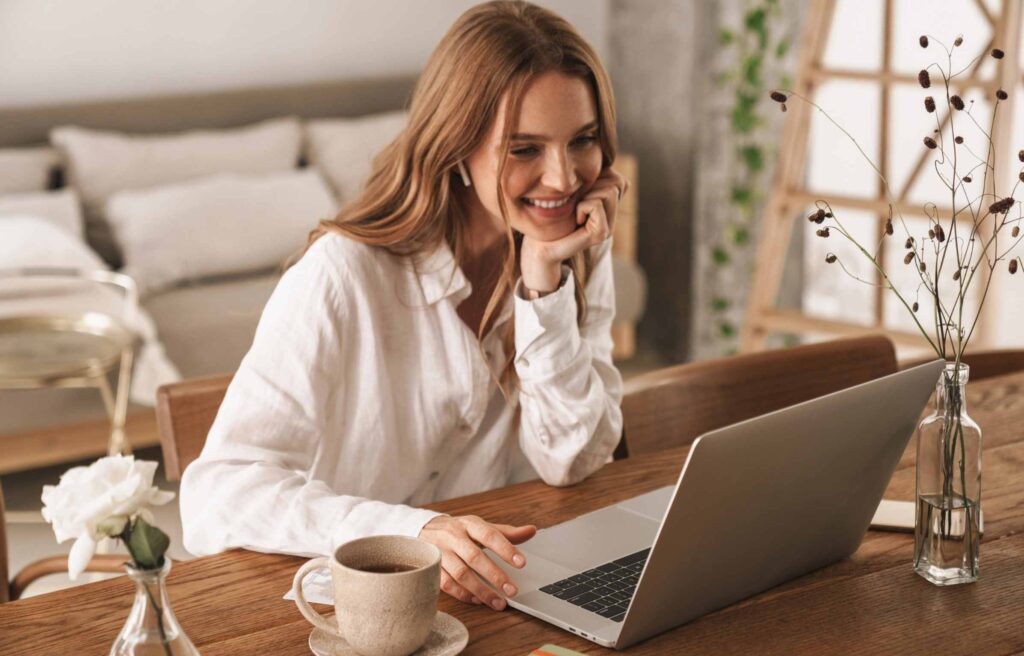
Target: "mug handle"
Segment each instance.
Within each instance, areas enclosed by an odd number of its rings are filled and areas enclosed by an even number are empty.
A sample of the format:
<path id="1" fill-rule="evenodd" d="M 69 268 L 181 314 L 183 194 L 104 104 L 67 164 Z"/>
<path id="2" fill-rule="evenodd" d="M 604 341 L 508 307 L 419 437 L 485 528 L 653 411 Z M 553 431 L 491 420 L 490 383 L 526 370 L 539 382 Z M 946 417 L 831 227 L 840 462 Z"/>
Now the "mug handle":
<path id="1" fill-rule="evenodd" d="M 297 571 L 293 580 L 292 590 L 295 596 L 296 606 L 305 619 L 318 628 L 332 635 L 343 638 L 344 637 L 336 623 L 332 623 L 325 619 L 322 615 L 312 608 L 305 598 L 302 589 L 303 581 L 308 574 L 317 569 L 324 568 L 329 568 L 330 559 L 326 557 L 318 557 L 307 562 Z"/>

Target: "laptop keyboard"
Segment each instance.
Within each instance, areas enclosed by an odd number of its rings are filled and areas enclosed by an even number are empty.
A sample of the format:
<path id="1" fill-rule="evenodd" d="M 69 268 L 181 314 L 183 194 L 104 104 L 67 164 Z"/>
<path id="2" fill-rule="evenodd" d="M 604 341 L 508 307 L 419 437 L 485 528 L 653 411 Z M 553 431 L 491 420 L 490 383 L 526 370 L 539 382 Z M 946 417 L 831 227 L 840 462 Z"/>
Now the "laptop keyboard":
<path id="1" fill-rule="evenodd" d="M 540 588 L 541 591 L 617 622 L 622 621 L 634 592 L 639 578 L 650 552 L 648 548 Z"/>

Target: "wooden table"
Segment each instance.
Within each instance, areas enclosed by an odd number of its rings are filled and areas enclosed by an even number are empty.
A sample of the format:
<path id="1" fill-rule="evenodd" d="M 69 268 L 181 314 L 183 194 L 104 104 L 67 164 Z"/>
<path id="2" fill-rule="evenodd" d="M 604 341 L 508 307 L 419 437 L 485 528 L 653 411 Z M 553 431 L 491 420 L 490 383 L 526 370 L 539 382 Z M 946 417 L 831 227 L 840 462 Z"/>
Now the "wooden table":
<path id="1" fill-rule="evenodd" d="M 1024 373 L 971 383 L 968 387 L 969 411 L 984 429 L 984 535 L 981 551 L 981 579 L 975 584 L 945 589 L 932 586 L 911 571 L 912 535 L 869 531 L 855 556 L 638 644 L 628 652 L 640 654 L 1024 654 L 1024 379 Z M 301 558 L 234 551 L 176 564 L 169 578 L 169 592 L 177 617 L 203 654 L 308 654 L 307 639 L 311 629 L 292 604 L 282 600 Z M 119 577 L 0 606 L 0 654 L 106 654 L 124 621 L 134 593 L 126 577 Z M 477 514 L 499 522 L 549 525 L 676 481 L 688 449 L 679 448 L 610 464 L 581 485 L 559 489 L 532 482 L 439 503 L 430 507 L 453 514 Z M 499 612 L 461 604 L 442 595 L 441 608 L 466 623 L 472 638 L 465 654 L 524 656 L 548 641 L 594 655 L 608 650 L 514 610 Z M 914 473 L 913 440 L 889 486 L 886 498 L 913 499 Z"/>

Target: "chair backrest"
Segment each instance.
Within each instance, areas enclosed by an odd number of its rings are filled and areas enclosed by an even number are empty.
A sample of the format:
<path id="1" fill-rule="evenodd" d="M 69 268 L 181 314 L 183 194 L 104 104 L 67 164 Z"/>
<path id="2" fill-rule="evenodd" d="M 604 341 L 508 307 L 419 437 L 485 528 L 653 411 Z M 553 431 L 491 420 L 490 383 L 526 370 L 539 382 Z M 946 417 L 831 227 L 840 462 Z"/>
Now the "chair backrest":
<path id="1" fill-rule="evenodd" d="M 10 593 L 9 584 L 10 576 L 8 570 L 8 560 L 6 530 L 5 507 L 2 486 L 0 484 L 0 603 L 4 603 L 10 600 Z"/>
<path id="2" fill-rule="evenodd" d="M 158 389 L 156 411 L 167 480 L 179 480 L 184 469 L 199 456 L 232 377 L 230 374 L 188 380 L 163 386 Z"/>
<path id="3" fill-rule="evenodd" d="M 965 353 L 962 359 L 970 367 L 969 376 L 971 381 L 1024 371 L 1024 349 L 1009 349 L 1007 350 L 990 350 Z M 911 361 L 902 365 L 904 369 L 929 361 L 934 357 Z"/>
<path id="4" fill-rule="evenodd" d="M 705 432 L 896 372 L 897 364 L 893 344 L 884 336 L 869 336 L 679 365 L 640 375 L 627 381 L 622 405 L 628 454 L 634 455 L 688 444 Z"/>

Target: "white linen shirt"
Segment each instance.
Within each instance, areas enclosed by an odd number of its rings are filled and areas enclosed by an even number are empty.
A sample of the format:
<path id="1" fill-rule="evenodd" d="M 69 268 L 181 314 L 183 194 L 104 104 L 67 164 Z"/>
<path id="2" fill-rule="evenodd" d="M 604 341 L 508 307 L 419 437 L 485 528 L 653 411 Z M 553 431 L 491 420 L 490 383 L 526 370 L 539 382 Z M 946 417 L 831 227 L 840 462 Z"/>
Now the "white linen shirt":
<path id="1" fill-rule="evenodd" d="M 445 243 L 417 263 L 332 233 L 318 239 L 298 263 L 285 273 L 264 309 L 253 343 L 229 387 L 200 457 L 185 470 L 180 489 L 185 548 L 199 556 L 235 547 L 301 555 L 325 555 L 350 539 L 377 534 L 415 535 L 437 513 L 412 506 L 486 490 L 538 475 L 548 484 L 562 486 L 582 480 L 607 462 L 621 434 L 621 377 L 612 364 L 610 328 L 615 306 L 609 241 L 594 248 L 595 266 L 586 288 L 588 309 L 584 326 L 577 327 L 573 275 L 565 266 L 560 289 L 534 301 L 524 299 L 520 284 L 481 343 L 455 311 L 472 290 Z M 506 402 L 484 359 L 498 372 L 504 360 L 500 329 L 515 314 L 515 368 L 522 387 Z"/>

